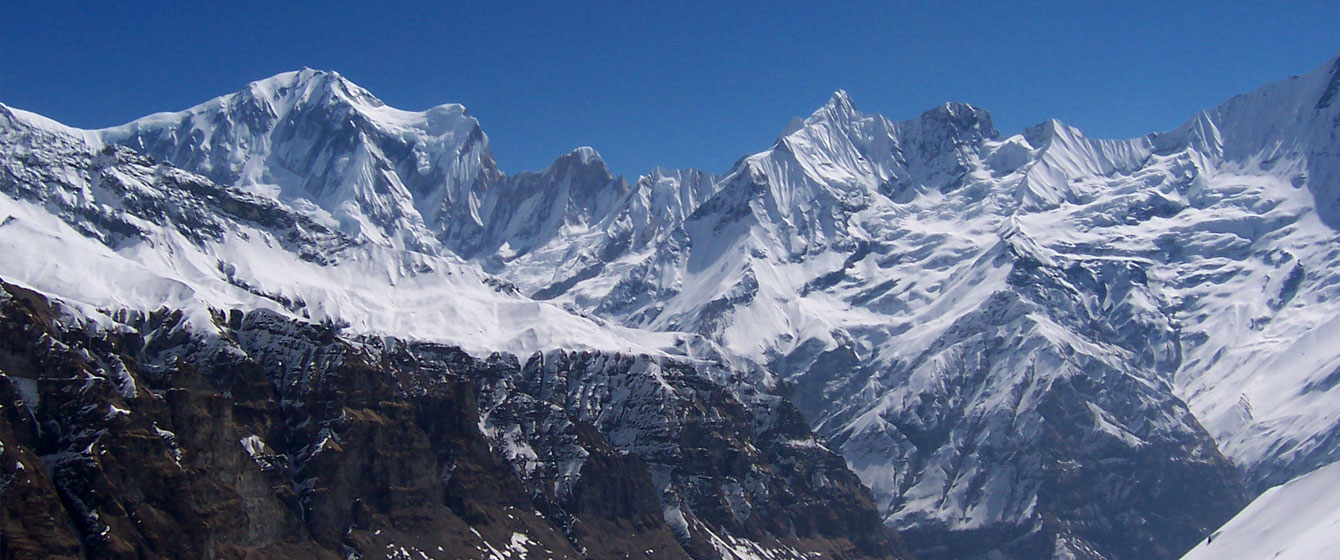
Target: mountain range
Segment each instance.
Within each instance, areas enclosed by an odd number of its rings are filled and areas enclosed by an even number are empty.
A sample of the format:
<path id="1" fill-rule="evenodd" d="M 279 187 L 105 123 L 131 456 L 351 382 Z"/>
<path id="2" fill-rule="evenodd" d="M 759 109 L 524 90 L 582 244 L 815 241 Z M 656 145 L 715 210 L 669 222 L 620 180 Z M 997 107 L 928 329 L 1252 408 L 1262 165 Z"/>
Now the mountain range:
<path id="1" fill-rule="evenodd" d="M 1177 129 L 1128 140 L 1099 140 L 1054 119 L 1005 136 L 981 107 L 949 102 L 903 122 L 861 112 L 841 90 L 809 117 L 791 121 L 771 146 L 721 173 L 662 168 L 632 180 L 613 174 L 593 148 L 577 148 L 542 171 L 508 174 L 497 168 L 481 125 L 459 105 L 399 111 L 337 73 L 305 69 L 275 76 L 181 112 L 154 114 L 118 127 L 85 131 L 0 104 L 0 314 L 0 427 L 3 469 L 5 555 L 36 556 L 584 557 L 785 558 L 1178 558 L 1265 491 L 1340 460 L 1340 56 L 1318 68 L 1197 113 Z M 1257 512 L 1309 493 L 1276 491 Z"/>

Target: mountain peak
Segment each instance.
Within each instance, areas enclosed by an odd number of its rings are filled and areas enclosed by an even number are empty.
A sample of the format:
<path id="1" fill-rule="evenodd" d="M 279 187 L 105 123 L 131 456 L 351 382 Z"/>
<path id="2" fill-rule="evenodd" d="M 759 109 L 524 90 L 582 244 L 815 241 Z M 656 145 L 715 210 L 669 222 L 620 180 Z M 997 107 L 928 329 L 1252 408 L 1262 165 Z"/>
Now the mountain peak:
<path id="1" fill-rule="evenodd" d="M 304 67 L 300 70 L 285 72 L 247 84 L 238 94 L 256 99 L 275 101 L 292 96 L 298 101 L 336 100 L 367 107 L 384 107 L 384 103 L 369 91 L 354 83 L 337 72 Z"/>
<path id="2" fill-rule="evenodd" d="M 595 149 L 589 146 L 580 146 L 564 157 L 572 158 L 583 164 L 589 164 L 595 161 L 603 161 L 603 159 Z"/>
<path id="3" fill-rule="evenodd" d="M 830 107 L 844 107 L 849 109 L 854 108 L 852 99 L 846 90 L 839 89 L 832 93 L 826 105 Z"/>
<path id="4" fill-rule="evenodd" d="M 785 138 L 808 128 L 815 126 L 822 128 L 834 127 L 845 130 L 851 127 L 856 121 L 865 116 L 858 112 L 855 108 L 851 98 L 845 90 L 837 90 L 830 97 L 828 101 L 817 109 L 807 118 L 793 118 L 783 129 L 778 139 L 779 143 Z"/>
<path id="5" fill-rule="evenodd" d="M 924 127 L 932 126 L 937 127 L 945 126 L 957 132 L 965 132 L 974 131 L 986 138 L 997 138 L 999 134 L 994 127 L 991 115 L 985 110 L 965 103 L 953 102 L 946 102 L 925 112 L 918 118 L 918 122 Z"/>
<path id="6" fill-rule="evenodd" d="M 555 159 L 553 163 L 539 174 L 556 180 L 560 177 L 583 177 L 582 183 L 603 184 L 616 178 L 596 150 L 587 146 L 582 146 Z"/>
<path id="7" fill-rule="evenodd" d="M 1057 137 L 1076 138 L 1083 138 L 1084 134 L 1080 129 L 1070 126 L 1057 119 L 1052 118 L 1027 128 L 1021 132 L 1026 142 L 1031 146 L 1035 148 L 1043 147 Z"/>
<path id="8" fill-rule="evenodd" d="M 812 114 L 811 119 L 820 118 L 827 118 L 830 120 L 850 120 L 859 114 L 856 110 L 853 102 L 848 93 L 844 90 L 838 90 L 833 93 L 825 104 Z"/>
<path id="9" fill-rule="evenodd" d="M 608 168 L 600 155 L 594 148 L 587 146 L 581 146 L 566 154 L 559 156 L 547 169 L 552 172 L 561 172 L 565 170 L 584 168 L 597 168 L 608 173 Z"/>

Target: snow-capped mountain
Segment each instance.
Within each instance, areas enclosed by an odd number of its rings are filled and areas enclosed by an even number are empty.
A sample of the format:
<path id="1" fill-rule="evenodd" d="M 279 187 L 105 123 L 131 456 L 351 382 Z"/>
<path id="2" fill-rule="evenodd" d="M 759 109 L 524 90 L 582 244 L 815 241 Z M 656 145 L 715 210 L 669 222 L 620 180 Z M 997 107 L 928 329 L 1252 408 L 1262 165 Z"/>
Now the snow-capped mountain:
<path id="1" fill-rule="evenodd" d="M 741 160 L 667 244 L 632 248 L 612 261 L 626 266 L 578 274 L 556 299 L 634 327 L 699 333 L 776 370 L 795 386 L 796 401 L 878 495 L 892 525 L 913 534 L 958 534 L 987 548 L 1002 545 L 1134 557 L 1165 556 L 1238 507 L 1240 494 L 1223 452 L 1251 489 L 1280 482 L 1336 459 L 1335 369 L 1340 366 L 1340 347 L 1335 346 L 1337 236 L 1334 214 L 1340 123 L 1333 100 L 1340 85 L 1340 61 L 1200 113 L 1176 131 L 1123 141 L 1095 140 L 1056 120 L 1001 138 L 982 109 L 950 103 L 904 123 L 860 113 L 841 91 L 813 116 L 789 126 L 771 149 Z M 554 288 L 525 268 L 499 271 L 526 291 L 552 296 Z M 1162 476 L 1186 477 L 1185 495 L 1143 485 Z M 1192 521 L 1164 536 L 1144 533 L 1169 524 L 1145 515 Z M 1105 503 L 1106 513 L 1089 518 L 1080 512 L 1093 503 Z M 1172 474 L 1160 456 L 1179 456 Z M 1133 524 L 1112 532 L 1114 515 Z M 988 552 L 951 546 L 950 555 Z"/>
<path id="2" fill-rule="evenodd" d="M 816 554 L 841 558 L 898 558 L 900 543 L 882 523 L 870 495 L 838 454 L 819 443 L 769 371 L 729 357 L 708 340 L 618 327 L 522 296 L 515 287 L 455 257 L 402 250 L 358 231 L 344 232 L 322 212 L 205 178 L 34 115 L 0 107 L 0 357 L 0 485 L 6 549 L 21 557 L 247 556 L 487 558 L 524 557 L 804 558 Z"/>
<path id="3" fill-rule="evenodd" d="M 963 105 L 943 105 L 914 120 L 897 123 L 857 112 L 841 92 L 822 109 L 783 136 L 772 149 L 745 159 L 684 225 L 688 250 L 651 277 L 682 277 L 683 290 L 627 314 L 651 329 L 694 331 L 777 370 L 796 386 L 797 402 L 875 492 L 891 524 L 912 537 L 912 543 L 950 557 L 988 554 L 994 548 L 1025 559 L 1058 550 L 1129 558 L 1176 555 L 1177 535 L 1198 535 L 1234 511 L 1241 500 L 1232 468 L 1172 389 L 1170 378 L 1181 358 L 1175 320 L 1157 283 L 1151 286 L 1146 261 L 1061 252 L 1043 244 L 1053 236 L 1033 230 L 1019 216 L 1021 206 L 1040 205 L 1042 169 L 1017 160 L 1035 157 L 1052 166 L 1068 153 L 999 153 L 1027 139 L 1000 139 L 984 111 Z M 1030 131 L 1034 143 L 1060 147 L 1069 131 L 1052 124 Z M 1175 489 L 1158 486 L 1159 475 L 1180 481 Z M 1103 513 L 1083 513 L 1093 503 L 1106 503 Z M 1110 172 L 1114 162 L 1084 162 Z M 995 172 L 987 161 L 1010 169 Z"/>
<path id="4" fill-rule="evenodd" d="M 458 207 L 479 204 L 470 188 L 483 176 L 495 171 L 483 132 L 462 106 L 450 104 L 415 113 L 393 109 L 336 73 L 306 69 L 255 82 L 238 92 L 215 99 L 182 112 L 156 114 L 120 127 L 96 131 L 101 142 L 125 145 L 151 157 L 200 174 L 220 184 L 238 186 L 300 206 L 310 205 L 330 215 L 344 232 L 354 233 L 380 244 L 426 252 L 435 246 L 429 227 L 437 223 L 440 215 Z"/>
<path id="5" fill-rule="evenodd" d="M 93 318 L 120 309 L 183 308 L 201 331 L 218 330 L 210 309 L 268 310 L 288 319 L 346 325 L 350 335 L 457 344 L 478 355 L 581 349 L 694 364 L 690 369 L 753 409 L 782 396 L 797 406 L 819 438 L 793 438 L 840 454 L 873 494 L 885 522 L 903 533 L 921 557 L 1175 558 L 1238 510 L 1251 494 L 1340 459 L 1340 275 L 1340 61 L 1338 57 L 1312 73 L 1273 84 L 1196 115 L 1176 130 L 1129 140 L 1098 140 L 1055 120 L 1003 136 L 983 109 L 951 102 L 904 122 L 864 113 L 841 91 L 808 118 L 792 121 L 769 149 L 743 158 L 725 174 L 660 169 L 631 181 L 613 175 L 592 148 L 579 148 L 540 171 L 509 175 L 496 168 L 480 125 L 456 104 L 412 113 L 391 108 L 337 74 L 310 70 L 281 74 L 183 112 L 158 114 L 109 130 L 79 131 L 15 109 L 0 108 L 2 278 L 37 290 Z M 482 432 L 504 450 L 526 484 L 544 487 L 547 503 L 563 504 L 564 461 L 581 454 L 554 442 L 583 440 L 579 433 L 525 428 L 554 407 L 599 428 L 609 443 L 646 460 L 677 543 L 694 543 L 693 514 L 673 505 L 704 488 L 670 481 L 680 455 L 638 446 L 605 407 L 588 408 L 589 391 L 623 382 L 584 366 L 576 377 L 541 366 L 478 375 Z M 774 488 L 737 478 L 716 490 L 740 520 Z M 539 439 L 553 456 L 523 451 Z"/>
<path id="6" fill-rule="evenodd" d="M 82 133 L 96 144 L 118 144 L 220 183 L 273 197 L 299 209 L 330 217 L 341 231 L 380 245 L 432 254 L 444 247 L 466 258 L 496 255 L 505 259 L 529 253 L 561 234 L 567 240 L 591 230 L 607 230 L 619 221 L 645 235 L 657 230 L 647 222 L 677 221 L 711 193 L 705 189 L 713 183 L 697 171 L 665 171 L 632 188 L 610 173 L 594 149 L 583 147 L 561 157 L 542 172 L 504 176 L 493 162 L 485 133 L 461 105 L 445 104 L 418 113 L 394 109 L 337 73 L 305 69 L 254 82 L 241 90 L 181 112 L 156 114 L 118 127 Z"/>
<path id="7" fill-rule="evenodd" d="M 223 188 L 205 179 L 115 145 L 85 141 L 83 134 L 21 111 L 0 107 L 0 147 L 4 149 L 2 197 L 4 262 L 0 267 L 2 277 L 93 308 L 155 309 L 160 306 L 196 310 L 203 326 L 208 306 L 277 310 L 294 316 L 347 323 L 355 332 L 415 336 L 420 339 L 446 341 L 486 354 L 495 351 L 525 353 L 556 348 L 590 348 L 644 352 L 671 345 L 673 336 L 612 327 L 518 295 L 512 286 L 449 254 L 435 255 L 401 250 L 374 242 L 381 237 L 345 233 L 324 214 L 239 188 Z"/>

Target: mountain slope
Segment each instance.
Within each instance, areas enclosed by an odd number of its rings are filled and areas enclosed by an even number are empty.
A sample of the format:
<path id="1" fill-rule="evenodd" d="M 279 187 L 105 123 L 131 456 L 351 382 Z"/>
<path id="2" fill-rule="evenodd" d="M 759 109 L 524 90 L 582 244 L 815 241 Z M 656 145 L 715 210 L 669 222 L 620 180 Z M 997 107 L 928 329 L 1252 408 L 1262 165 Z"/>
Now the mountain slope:
<path id="1" fill-rule="evenodd" d="M 975 534 L 988 527 L 1055 527 L 1041 506 L 1066 511 L 1107 498 L 1087 496 L 1068 506 L 1046 503 L 1061 475 L 1046 465 L 1132 463 L 1150 447 L 1169 445 L 1179 456 L 1202 457 L 1178 468 L 1205 468 L 1217 482 L 1168 502 L 1162 491 L 1128 504 L 1130 514 L 1199 518 L 1181 531 L 1183 544 L 1233 511 L 1242 500 L 1216 442 L 1255 488 L 1275 483 L 1334 460 L 1337 450 L 1333 345 L 1336 291 L 1337 234 L 1331 217 L 1339 117 L 1330 98 L 1340 73 L 1334 60 L 1311 74 L 1277 83 L 1200 114 L 1176 131 L 1126 141 L 1094 140 L 1055 120 L 1002 139 L 982 110 L 950 103 L 904 123 L 860 113 L 842 92 L 812 116 L 789 127 L 771 150 L 743 159 L 683 225 L 684 234 L 656 248 L 638 274 L 673 281 L 668 290 L 600 272 L 569 287 L 555 298 L 637 327 L 698 333 L 774 368 L 796 386 L 797 403 L 875 490 L 896 527 Z M 1049 395 L 1085 378 L 1098 379 L 1058 411 L 1043 412 Z M 1036 438 L 1086 417 L 1089 426 L 1053 451 Z M 1132 477 L 1118 487 L 1149 479 L 1125 467 L 1094 470 L 1095 479 Z M 499 270 L 525 290 L 541 289 L 528 268 Z M 1209 497 L 1180 514 L 1160 509 Z M 1066 548 L 1071 537 L 1056 532 L 1056 548 Z"/>
<path id="2" fill-rule="evenodd" d="M 770 558 L 890 558 L 897 544 L 879 522 L 866 491 L 836 455 L 819 446 L 793 450 L 792 441 L 814 441 L 786 401 L 763 394 L 732 391 L 692 364 L 644 356 L 558 352 L 532 357 L 523 367 L 510 355 L 478 360 L 456 348 L 387 337 L 345 337 L 337 325 L 305 323 L 268 311 L 214 311 L 214 330 L 193 328 L 180 310 L 122 311 L 106 320 L 117 328 L 92 326 L 61 303 L 8 283 L 0 285 L 0 399 L 4 465 L 0 472 L 7 557 L 245 556 L 479 558 L 536 557 L 557 558 L 737 558 L 755 554 Z"/>
<path id="3" fill-rule="evenodd" d="M 516 294 L 513 287 L 452 256 L 400 251 L 353 235 L 272 198 L 216 184 L 114 145 L 97 149 L 73 133 L 17 110 L 0 107 L 0 146 L 6 155 L 0 177 L 0 219 L 6 256 L 0 276 L 91 307 L 134 307 L 148 310 L 163 305 L 190 310 L 228 306 L 272 309 L 299 316 L 343 322 L 360 333 L 401 334 L 460 345 L 480 352 L 507 351 L 526 353 L 558 347 L 645 351 L 671 345 L 671 337 L 606 326 Z M 488 316 L 492 321 L 472 324 L 469 319 Z M 65 259 L 49 260 L 49 254 L 67 255 Z"/>
<path id="4" fill-rule="evenodd" d="M 1340 486 L 1340 464 L 1331 464 L 1265 492 L 1231 520 L 1186 555 L 1182 560 L 1226 560 L 1267 558 L 1281 560 L 1298 560 L 1335 557 L 1340 551 L 1340 545 L 1334 538 L 1340 528 L 1340 513 L 1334 506 L 1340 498 L 1336 493 Z"/>

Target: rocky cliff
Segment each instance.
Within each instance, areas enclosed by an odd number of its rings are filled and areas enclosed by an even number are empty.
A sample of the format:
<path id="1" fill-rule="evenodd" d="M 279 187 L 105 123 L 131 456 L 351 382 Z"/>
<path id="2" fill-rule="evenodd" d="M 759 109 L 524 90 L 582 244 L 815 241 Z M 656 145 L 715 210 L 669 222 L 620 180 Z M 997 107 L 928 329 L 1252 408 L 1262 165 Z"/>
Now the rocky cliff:
<path id="1" fill-rule="evenodd" d="M 647 356 L 556 351 L 520 359 L 500 354 L 481 361 L 454 347 L 389 338 L 344 336 L 339 324 L 303 322 L 266 311 L 215 311 L 213 332 L 194 330 L 178 310 L 111 313 L 98 324 L 37 293 L 5 282 L 0 297 L 0 419 L 3 556 L 7 558 L 280 557 L 337 558 L 735 558 L 737 553 L 770 557 L 888 558 L 898 556 L 897 538 L 882 527 L 869 493 L 836 455 L 814 438 L 795 409 L 779 397 L 733 389 L 727 371 L 705 374 L 706 366 Z"/>

